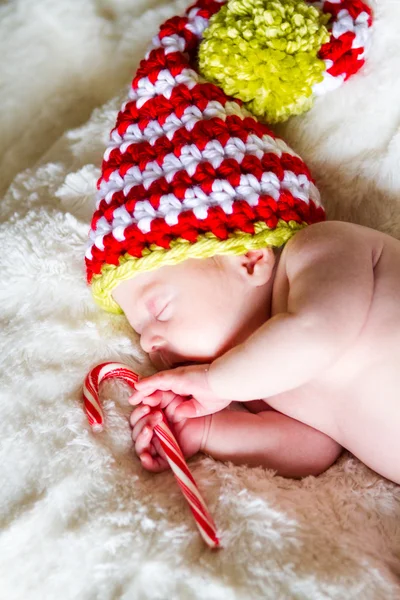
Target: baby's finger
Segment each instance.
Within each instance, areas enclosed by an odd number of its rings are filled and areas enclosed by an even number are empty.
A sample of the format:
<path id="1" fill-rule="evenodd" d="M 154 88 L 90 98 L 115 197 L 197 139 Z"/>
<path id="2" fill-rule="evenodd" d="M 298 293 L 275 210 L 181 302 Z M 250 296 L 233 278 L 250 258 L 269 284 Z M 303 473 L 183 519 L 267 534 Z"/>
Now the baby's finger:
<path id="1" fill-rule="evenodd" d="M 130 423 L 132 427 L 133 428 L 139 420 L 143 418 L 145 415 L 150 413 L 151 409 L 152 408 L 146 405 L 142 405 L 134 409 L 130 417 Z"/>
<path id="2" fill-rule="evenodd" d="M 145 399 L 146 395 L 146 394 L 142 392 L 136 391 L 129 397 L 128 402 L 132 405 L 137 405 L 141 403 L 144 397 Z"/>
<path id="3" fill-rule="evenodd" d="M 139 456 L 145 451 L 150 452 L 151 441 L 153 436 L 153 429 L 146 424 L 138 435 L 135 442 L 135 453 Z"/>
<path id="4" fill-rule="evenodd" d="M 155 406 L 160 406 L 160 408 L 164 408 L 168 405 L 171 400 L 175 398 L 176 394 L 171 391 L 167 391 L 157 390 L 153 393 L 143 393 L 137 392 L 131 397 L 129 399 L 130 404 L 136 405 L 138 403 L 138 399 L 141 398 L 140 402 L 144 405 Z"/>
<path id="5" fill-rule="evenodd" d="M 162 422 L 163 416 L 159 410 L 148 415 L 146 415 L 136 423 L 134 427 L 133 426 L 132 438 L 134 442 L 144 427 L 149 426 L 152 430 L 156 424 Z"/>
<path id="6" fill-rule="evenodd" d="M 159 439 L 155 436 L 153 436 L 152 443 L 152 447 L 154 451 L 154 455 L 153 453 L 152 456 L 156 456 L 157 455 L 161 457 L 166 459 L 165 453 L 161 445 L 161 443 Z"/>
<path id="7" fill-rule="evenodd" d="M 159 453 L 155 446 L 155 441 L 158 439 L 154 436 L 156 435 L 153 435 L 150 445 L 149 450 L 150 455 L 153 457 L 157 456 Z"/>
<path id="8" fill-rule="evenodd" d="M 146 395 L 143 399 L 143 404 L 151 406 L 159 406 L 163 408 L 168 405 L 171 399 L 175 397 L 175 393 L 168 391 L 162 391 L 158 390 L 150 395 Z"/>
<path id="9" fill-rule="evenodd" d="M 152 406 L 153 407 L 158 406 L 161 404 L 162 398 L 162 392 L 157 391 L 153 394 L 149 395 L 143 395 L 142 399 L 140 403 L 144 405 Z M 129 399 L 129 403 L 135 405 L 137 404 L 138 395 L 137 397 L 136 394 L 132 402 L 130 397 Z"/>
<path id="10" fill-rule="evenodd" d="M 181 403 L 176 409 L 173 417 L 174 421 L 172 422 L 178 423 L 185 419 L 190 418 L 194 418 L 202 416 L 209 414 L 209 412 L 203 408 L 203 406 L 195 399 L 193 398 Z"/>
<path id="11" fill-rule="evenodd" d="M 156 473 L 167 470 L 169 465 L 165 460 L 159 457 L 152 457 L 149 453 L 145 452 L 139 456 L 142 465 L 145 469 L 150 471 Z"/>
<path id="12" fill-rule="evenodd" d="M 177 368 L 171 370 L 161 371 L 158 373 L 142 380 L 138 381 L 135 385 L 136 393 L 144 393 L 149 396 L 157 390 L 166 391 L 172 391 L 178 394 L 184 394 L 185 385 L 181 369 Z"/>
<path id="13" fill-rule="evenodd" d="M 176 395 L 175 395 L 173 400 L 166 407 L 164 411 L 165 414 L 167 418 L 171 423 L 175 423 L 175 413 L 178 406 L 186 402 L 184 398 L 182 396 Z"/>

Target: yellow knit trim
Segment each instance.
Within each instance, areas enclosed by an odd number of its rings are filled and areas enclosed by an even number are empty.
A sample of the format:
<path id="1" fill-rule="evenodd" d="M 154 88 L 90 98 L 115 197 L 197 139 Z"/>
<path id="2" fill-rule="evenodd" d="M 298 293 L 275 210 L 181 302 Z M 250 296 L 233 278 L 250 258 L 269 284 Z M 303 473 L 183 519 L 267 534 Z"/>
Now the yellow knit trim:
<path id="1" fill-rule="evenodd" d="M 101 274 L 94 275 L 92 282 L 92 291 L 95 301 L 106 311 L 118 314 L 123 312 L 119 306 L 112 298 L 112 292 L 120 282 L 130 279 L 140 273 L 157 269 L 163 266 L 174 265 L 191 258 L 207 258 L 217 255 L 241 255 L 250 250 L 265 247 L 282 247 L 294 233 L 305 227 L 306 223 L 299 224 L 294 221 L 287 222 L 280 220 L 276 228 L 270 230 L 264 222 L 258 222 L 254 224 L 256 234 L 249 234 L 239 230 L 233 232 L 227 240 L 221 240 L 209 231 L 200 235 L 194 244 L 180 237 L 170 243 L 170 249 L 166 249 L 153 245 L 143 251 L 143 256 L 139 258 L 126 254 L 120 258 L 120 266 L 104 264 Z"/>

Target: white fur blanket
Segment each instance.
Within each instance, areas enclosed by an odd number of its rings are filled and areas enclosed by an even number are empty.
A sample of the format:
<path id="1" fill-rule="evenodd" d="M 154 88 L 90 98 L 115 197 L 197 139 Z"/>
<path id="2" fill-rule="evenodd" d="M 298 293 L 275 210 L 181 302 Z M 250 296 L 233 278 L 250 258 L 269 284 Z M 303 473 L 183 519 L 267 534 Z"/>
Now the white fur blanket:
<path id="1" fill-rule="evenodd" d="M 185 4 L 153 0 L 17 0 L 0 4 L 0 182 L 5 194 L 1 202 L 0 304 L 1 308 L 0 487 L 0 596 L 8 600 L 108 600 L 120 598 L 127 600 L 345 599 L 400 599 L 400 488 L 374 474 L 350 455 L 345 455 L 325 475 L 296 482 L 277 477 L 268 470 L 238 467 L 199 456 L 190 461 L 192 469 L 220 529 L 225 549 L 213 553 L 205 548 L 170 471 L 156 476 L 143 471 L 132 451 L 128 421 L 127 388 L 114 382 L 102 388 L 107 420 L 106 432 L 94 436 L 82 411 L 81 384 L 88 369 L 101 360 L 119 360 L 130 364 L 143 374 L 150 368 L 124 318 L 108 316 L 94 305 L 84 279 L 83 254 L 100 162 L 109 132 L 132 75 L 160 21 L 183 10 Z M 279 130 L 310 165 L 331 217 L 356 221 L 400 236 L 400 35 L 400 1 L 378 0 L 374 3 L 375 27 L 368 65 L 342 88 L 321 99 L 308 115 L 295 118 Z"/>

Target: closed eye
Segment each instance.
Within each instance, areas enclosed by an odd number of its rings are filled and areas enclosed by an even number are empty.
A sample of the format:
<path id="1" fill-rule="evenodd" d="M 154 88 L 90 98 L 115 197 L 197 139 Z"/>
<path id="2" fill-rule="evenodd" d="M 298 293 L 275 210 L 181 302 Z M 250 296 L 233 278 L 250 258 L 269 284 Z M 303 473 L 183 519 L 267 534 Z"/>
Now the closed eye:
<path id="1" fill-rule="evenodd" d="M 166 321 L 170 318 L 170 311 L 166 309 L 168 309 L 170 305 L 170 303 L 167 303 L 164 307 L 158 314 L 156 317 L 157 321 L 165 322 Z"/>

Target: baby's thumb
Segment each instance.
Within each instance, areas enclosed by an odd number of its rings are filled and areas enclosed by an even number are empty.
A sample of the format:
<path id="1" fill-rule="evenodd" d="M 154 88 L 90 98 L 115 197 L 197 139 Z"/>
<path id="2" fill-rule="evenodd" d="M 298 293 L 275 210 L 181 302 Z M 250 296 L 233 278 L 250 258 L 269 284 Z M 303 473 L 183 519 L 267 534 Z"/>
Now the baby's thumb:
<path id="1" fill-rule="evenodd" d="M 190 418 L 194 418 L 199 416 L 199 405 L 197 401 L 193 399 L 194 400 L 188 400 L 184 402 L 176 408 L 174 416 L 174 421 L 177 423 L 185 419 Z"/>

